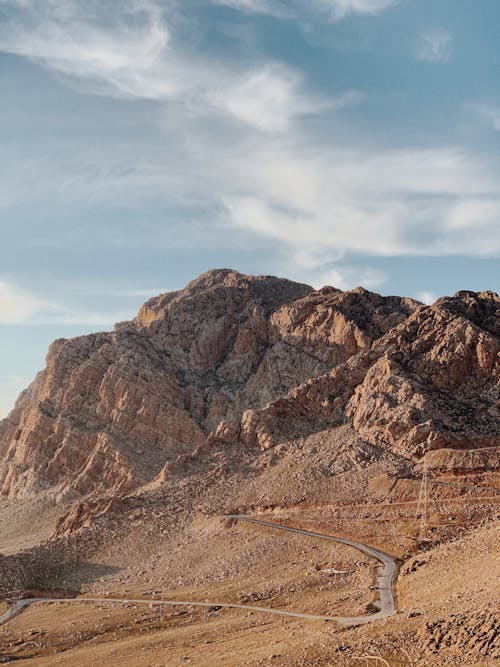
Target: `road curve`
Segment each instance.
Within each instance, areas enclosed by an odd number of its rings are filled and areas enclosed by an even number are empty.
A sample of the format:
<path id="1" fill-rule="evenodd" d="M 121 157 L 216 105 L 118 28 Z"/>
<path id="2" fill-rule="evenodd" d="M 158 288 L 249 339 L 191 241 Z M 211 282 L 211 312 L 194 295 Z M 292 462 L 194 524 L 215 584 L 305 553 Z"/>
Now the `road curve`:
<path id="1" fill-rule="evenodd" d="M 354 617 L 329 617 L 329 620 L 333 620 L 342 625 L 361 625 L 378 619 L 387 617 L 395 612 L 395 600 L 393 590 L 394 580 L 397 569 L 397 562 L 394 557 L 384 552 L 358 542 L 325 534 L 278 524 L 258 519 L 245 515 L 225 515 L 226 518 L 247 522 L 279 530 L 340 543 L 352 547 L 381 562 L 382 566 L 378 573 L 376 587 L 380 594 L 379 611 L 370 615 Z"/>
<path id="2" fill-rule="evenodd" d="M 331 621 L 343 626 L 355 626 L 365 624 L 391 615 L 395 610 L 395 602 L 393 592 L 393 585 L 397 567 L 396 559 L 388 554 L 358 542 L 311 531 L 287 526 L 257 519 L 244 515 L 225 515 L 224 518 L 256 524 L 265 527 L 336 542 L 350 546 L 376 559 L 382 563 L 377 576 L 377 588 L 380 594 L 379 611 L 375 613 L 363 616 L 348 617 L 301 613 L 283 609 L 242 604 L 212 601 L 208 602 L 177 600 L 122 598 L 39 598 L 35 597 L 16 600 L 0 617 L 0 625 L 7 623 L 30 605 L 38 602 L 49 603 L 79 604 L 84 603 L 105 603 L 142 604 L 161 606 L 179 606 L 213 608 L 231 608 L 289 617 L 294 617 L 309 620 Z"/>
<path id="3" fill-rule="evenodd" d="M 23 611 L 23 609 L 35 602 L 41 599 L 39 598 L 25 598 L 14 601 L 12 604 L 4 613 L 0 614 L 0 626 L 6 623 Z"/>

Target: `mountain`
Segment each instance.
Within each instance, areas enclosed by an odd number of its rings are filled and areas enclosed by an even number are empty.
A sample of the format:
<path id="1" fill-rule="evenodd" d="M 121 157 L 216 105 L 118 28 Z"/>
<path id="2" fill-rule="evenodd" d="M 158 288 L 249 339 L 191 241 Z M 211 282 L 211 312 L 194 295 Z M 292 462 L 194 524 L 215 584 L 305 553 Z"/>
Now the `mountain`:
<path id="1" fill-rule="evenodd" d="M 378 598 L 376 561 L 345 547 L 303 536 L 278 536 L 260 526 L 236 524 L 225 515 L 241 514 L 355 540 L 397 557 L 396 615 L 356 628 L 332 628 L 316 632 L 301 619 L 263 618 L 256 611 L 223 610 L 215 603 L 202 612 L 154 609 L 138 617 L 136 606 L 113 604 L 109 617 L 89 604 L 71 624 L 58 606 L 44 616 L 48 629 L 31 641 L 30 611 L 16 620 L 27 638 L 10 637 L 8 656 L 51 660 L 55 650 L 70 664 L 122 664 L 125 654 L 143 665 L 145 649 L 161 664 L 181 665 L 192 659 L 198 664 L 313 666 L 366 664 L 366 656 L 379 656 L 390 664 L 475 665 L 488 658 L 500 658 L 497 615 L 490 580 L 497 539 L 494 525 L 500 493 L 500 298 L 493 292 L 462 291 L 428 306 L 406 297 L 377 295 L 360 287 L 346 292 L 329 286 L 321 289 L 270 276 L 247 276 L 225 268 L 205 273 L 181 290 L 149 299 L 132 321 L 117 324 L 113 332 L 57 340 L 49 348 L 46 367 L 20 396 L 11 414 L 0 423 L 0 596 L 42 595 L 191 600 L 246 604 L 318 614 L 360 615 L 373 612 Z M 224 647 L 213 640 L 224 635 Z"/>
<path id="2" fill-rule="evenodd" d="M 246 409 L 259 409 L 311 378 L 315 378 L 371 346 L 381 336 L 415 310 L 418 304 L 410 299 L 382 297 L 360 289 L 345 293 L 328 287 L 316 292 L 309 286 L 267 276 L 244 276 L 228 269 L 207 272 L 180 291 L 161 295 L 145 303 L 134 321 L 117 324 L 113 333 L 101 333 L 53 343 L 47 356 L 47 367 L 20 397 L 12 413 L 0 425 L 0 493 L 10 497 L 56 487 L 63 493 L 84 494 L 112 489 L 124 493 L 152 480 L 165 464 L 204 445 L 211 430 L 221 431 L 221 424 L 236 424 Z"/>

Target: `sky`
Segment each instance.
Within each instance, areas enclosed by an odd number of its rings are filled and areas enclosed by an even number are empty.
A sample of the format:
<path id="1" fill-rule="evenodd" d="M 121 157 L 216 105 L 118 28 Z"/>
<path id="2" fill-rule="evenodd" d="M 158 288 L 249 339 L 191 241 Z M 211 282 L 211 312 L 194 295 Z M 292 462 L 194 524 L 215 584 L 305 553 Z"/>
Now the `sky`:
<path id="1" fill-rule="evenodd" d="M 130 319 L 149 296 L 179 288 L 209 268 L 230 267 L 245 273 L 281 275 L 319 287 L 327 283 L 345 290 L 360 285 L 380 293 L 409 295 L 427 303 L 461 289 L 500 289 L 500 2 L 493 0 L 101 0 L 0 0 L 0 416 L 7 414 L 20 390 L 43 368 L 47 347 L 52 340 L 111 328 L 115 321 Z"/>

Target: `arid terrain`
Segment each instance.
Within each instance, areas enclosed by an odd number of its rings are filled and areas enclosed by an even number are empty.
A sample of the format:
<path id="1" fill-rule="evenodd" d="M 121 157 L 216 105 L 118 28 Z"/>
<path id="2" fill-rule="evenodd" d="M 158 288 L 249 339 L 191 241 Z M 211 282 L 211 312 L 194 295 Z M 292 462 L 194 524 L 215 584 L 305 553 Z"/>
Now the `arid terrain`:
<path id="1" fill-rule="evenodd" d="M 54 342 L 47 353 L 46 368 L 20 396 L 13 411 L 0 424 L 0 616 L 19 598 L 43 597 L 0 625 L 0 661 L 31 665 L 244 666 L 316 667 L 500 665 L 498 512 L 500 496 L 500 298 L 493 292 L 460 292 L 427 306 L 405 297 L 384 297 L 361 288 L 344 292 L 329 286 L 321 290 L 270 276 L 247 276 L 224 269 L 205 273 L 181 290 L 148 300 L 133 321 L 116 324 L 114 331 Z M 350 540 L 388 555 L 397 568 L 385 592 L 380 582 L 381 561 L 360 549 L 319 537 L 227 517 L 240 514 L 266 522 Z M 392 593 L 396 611 L 384 615 L 384 598 Z M 339 617 L 355 619 L 347 624 L 331 619 Z"/>

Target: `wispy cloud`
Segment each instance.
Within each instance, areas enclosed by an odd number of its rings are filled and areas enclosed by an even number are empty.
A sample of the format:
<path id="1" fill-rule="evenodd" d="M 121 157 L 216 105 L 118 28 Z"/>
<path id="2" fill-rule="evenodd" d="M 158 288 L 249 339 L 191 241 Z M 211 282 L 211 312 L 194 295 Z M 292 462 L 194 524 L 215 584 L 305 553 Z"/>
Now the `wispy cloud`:
<path id="1" fill-rule="evenodd" d="M 2 22 L 0 33 L 0 47 L 3 51 L 27 57 L 66 75 L 94 80 L 98 83 L 111 85 L 124 95 L 136 96 L 139 90 L 142 97 L 173 95 L 176 83 L 165 77 L 160 87 L 158 80 L 152 80 L 148 75 L 168 46 L 170 34 L 159 7 L 149 3 L 125 1 L 116 15 L 114 23 L 106 26 L 103 22 L 105 18 L 94 2 L 90 2 L 86 12 L 82 12 L 77 3 L 66 0 L 44 3 L 29 1 L 7 0 L 7 4 L 17 8 L 14 18 Z"/>
<path id="2" fill-rule="evenodd" d="M 395 5 L 400 0 L 292 0 L 286 3 L 279 0 L 211 0 L 215 4 L 227 6 L 246 13 L 266 14 L 275 16 L 294 17 L 302 20 L 304 12 L 316 11 L 328 16 L 335 21 L 343 19 L 350 14 L 371 15 L 376 15 Z"/>
<path id="3" fill-rule="evenodd" d="M 0 47 L 24 55 L 89 86 L 102 86 L 101 93 L 158 100 L 164 141 L 154 146 L 125 141 L 107 148 L 79 145 L 65 158 L 43 157 L 31 164 L 4 156 L 9 169 L 0 185 L 1 200 L 10 202 L 11 210 L 25 200 L 26 181 L 32 182 L 30 206 L 49 200 L 83 205 L 116 206 L 141 214 L 141 202 L 152 200 L 163 215 L 162 224 L 151 225 L 152 233 L 128 229 L 126 234 L 111 233 L 103 224 L 94 234 L 105 245 L 140 247 L 170 244 L 180 236 L 191 242 L 196 229 L 197 239 L 224 237 L 272 240 L 278 254 L 291 258 L 304 277 L 314 280 L 330 271 L 339 271 L 338 279 L 345 284 L 356 278 L 332 264 L 353 253 L 376 256 L 465 254 L 473 257 L 500 254 L 500 238 L 497 221 L 500 203 L 498 163 L 457 148 L 415 148 L 401 144 L 397 149 L 374 141 L 369 145 L 357 136 L 348 120 L 334 125 L 331 112 L 360 102 L 360 94 L 347 92 L 334 98 L 321 98 L 306 91 L 306 81 L 295 69 L 260 58 L 252 65 L 206 62 L 180 45 L 169 14 L 151 2 L 125 2 L 128 11 L 94 24 L 92 12 L 76 12 L 82 5 L 71 1 L 42 3 L 23 0 L 24 10 L 13 25 L 0 26 Z M 320 5 L 341 17 L 351 13 L 378 13 L 395 3 L 361 0 L 325 2 Z M 428 60 L 444 58 L 452 37 L 439 31 L 430 34 L 427 51 L 421 53 Z M 329 130 L 316 132 L 301 121 L 310 113 L 319 113 Z M 86 313 L 87 320 L 105 324 L 115 317 Z M 83 316 L 58 312 L 50 316 L 82 321 Z M 35 20 L 40 6 L 45 7 L 42 21 Z M 383 278 L 359 275 L 359 282 Z M 55 11 L 63 3 L 65 12 Z M 179 210 L 185 211 L 178 224 Z M 69 239 L 74 246 L 80 239 Z"/>
<path id="4" fill-rule="evenodd" d="M 23 323 L 39 313 L 47 309 L 48 304 L 39 299 L 33 295 L 15 286 L 0 280 L 0 324 L 16 324 Z"/>
<path id="5" fill-rule="evenodd" d="M 72 84 L 88 92 L 126 98 L 148 99 L 163 103 L 180 101 L 188 111 L 196 114 L 223 113 L 265 132 L 286 129 L 294 118 L 319 111 L 325 104 L 302 90 L 300 75 L 289 67 L 277 63 L 265 61 L 246 68 L 242 65 L 196 57 L 182 46 L 179 39 L 173 39 L 165 9 L 151 2 L 133 0 L 123 3 L 111 22 L 102 19 L 96 23 L 91 20 L 96 13 L 99 17 L 99 4 L 91 3 L 93 10 L 82 13 L 79 3 L 69 0 L 45 4 L 31 1 L 5 0 L 18 8 L 14 19 L 0 23 L 0 50 L 28 58 L 68 78 Z"/>
<path id="6" fill-rule="evenodd" d="M 211 0 L 213 4 L 224 6 L 249 14 L 262 14 L 280 17 L 290 15 L 290 10 L 286 8 L 286 5 L 278 0 Z"/>
<path id="7" fill-rule="evenodd" d="M 78 325 L 93 327 L 112 326 L 115 322 L 130 319 L 135 314 L 128 310 L 110 310 L 102 312 L 92 310 L 76 309 L 66 305 L 41 298 L 6 281 L 0 281 L 0 325 Z"/>
<path id="8" fill-rule="evenodd" d="M 317 112 L 323 106 L 321 102 L 300 95 L 300 77 L 292 70 L 283 66 L 273 65 L 267 65 L 260 69 L 249 73 L 240 80 L 227 88 L 210 94 L 210 98 L 217 107 L 225 109 L 237 118 L 261 130 L 268 131 L 283 131 L 288 129 L 293 118 L 300 115 Z"/>
<path id="9" fill-rule="evenodd" d="M 373 15 L 378 14 L 395 5 L 398 0 L 313 0 L 314 4 L 323 9 L 331 12 L 332 16 L 337 20 L 345 18 L 348 14 L 364 14 Z"/>
<path id="10" fill-rule="evenodd" d="M 362 286 L 368 289 L 378 289 L 386 282 L 387 278 L 386 274 L 382 271 L 371 267 L 357 268 L 343 264 L 336 267 L 311 273 L 310 282 L 318 289 L 326 285 L 330 285 L 343 290 L 348 290 L 358 286 Z"/>
<path id="11" fill-rule="evenodd" d="M 243 239 L 249 245 L 271 239 L 277 263 L 281 253 L 297 270 L 297 277 L 318 283 L 318 276 L 332 269 L 332 262 L 340 262 L 349 254 L 380 256 L 461 254 L 474 257 L 500 255 L 500 203 L 498 163 L 457 148 L 422 149 L 358 145 L 347 148 L 333 136 L 328 143 L 303 131 L 266 134 L 243 131 L 228 131 L 228 127 L 179 119 L 168 139 L 169 152 L 152 153 L 147 170 L 118 171 L 104 169 L 98 178 L 87 180 L 87 165 L 81 166 L 78 150 L 70 162 L 41 161 L 37 170 L 41 175 L 32 195 L 32 207 L 48 197 L 70 206 L 88 204 L 105 210 L 119 200 L 121 209 L 135 211 L 138 202 L 153 200 L 162 211 L 162 221 L 129 226 L 124 238 L 116 226 L 97 225 L 91 240 L 109 248 L 126 246 L 146 252 L 149 247 L 170 247 L 176 242 L 220 244 L 226 239 Z M 13 159 L 0 190 L 7 189 L 10 198 L 22 202 L 25 195 L 24 178 L 17 176 L 11 181 L 17 165 Z M 119 158 L 125 166 L 137 159 L 133 143 Z M 85 238 L 68 236 L 67 245 L 88 243 Z M 181 215 L 178 208 L 195 205 L 201 213 L 189 209 Z M 63 187 L 67 173 L 71 173 L 71 187 Z M 185 151 L 179 158 L 178 141 Z M 97 165 L 104 157 L 100 155 L 94 157 Z M 64 226 L 56 239 L 64 238 Z"/>
<path id="12" fill-rule="evenodd" d="M 324 99 L 301 95 L 301 77 L 293 70 L 282 65 L 272 64 L 251 72 L 231 86 L 219 92 L 213 93 L 209 96 L 218 107 L 227 109 L 230 113 L 244 122 L 266 132 L 282 132 L 288 129 L 295 117 L 318 113 L 323 110 L 334 112 L 348 106 L 356 105 L 362 100 L 362 96 L 354 91 L 349 91 L 334 98 Z"/>
<path id="13" fill-rule="evenodd" d="M 246 166 L 240 167 L 240 192 L 224 199 L 230 224 L 276 240 L 278 247 L 287 247 L 295 262 L 308 271 L 350 253 L 384 256 L 411 255 L 443 255 L 457 253 L 480 256 L 500 254 L 500 233 L 493 227 L 500 200 L 495 179 L 485 166 L 456 150 L 342 150 L 334 147 L 320 148 L 316 146 L 309 151 L 276 146 L 259 161 L 263 166 L 255 176 Z"/>
<path id="14" fill-rule="evenodd" d="M 417 46 L 416 55 L 419 60 L 430 63 L 444 63 L 449 61 L 451 56 L 453 37 L 451 33 L 441 28 L 432 28 L 424 32 L 421 36 L 419 45 Z"/>

